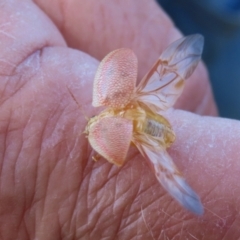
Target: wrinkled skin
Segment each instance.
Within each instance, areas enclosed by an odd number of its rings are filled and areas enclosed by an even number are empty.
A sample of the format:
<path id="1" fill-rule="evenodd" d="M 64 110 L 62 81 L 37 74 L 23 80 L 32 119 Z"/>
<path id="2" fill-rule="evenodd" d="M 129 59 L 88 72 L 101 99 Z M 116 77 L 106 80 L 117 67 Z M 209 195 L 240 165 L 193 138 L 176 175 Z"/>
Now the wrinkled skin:
<path id="1" fill-rule="evenodd" d="M 135 51 L 139 59 L 139 79 L 144 75 L 167 45 L 174 40 L 180 37 L 172 22 L 154 1 L 145 0 L 135 1 L 96 1 L 73 0 L 69 1 L 25 0 L 2 0 L 0 6 L 0 119 L 1 129 L 0 184 L 0 239 L 7 239 L 152 239 L 236 239 L 240 237 L 239 225 L 240 191 L 239 182 L 240 154 L 240 122 L 226 119 L 199 116 L 217 114 L 206 71 L 202 63 L 188 82 L 183 94 L 175 107 L 201 114 L 198 115 L 180 110 L 169 111 L 168 115 L 178 138 L 169 151 L 175 162 L 183 172 L 190 185 L 199 193 L 205 208 L 205 214 L 201 217 L 197 217 L 181 208 L 161 187 L 143 159 L 134 147 L 131 147 L 126 163 L 121 169 L 101 159 L 97 162 L 92 161 L 93 153 L 83 133 L 87 121 L 82 112 L 91 117 L 99 111 L 91 106 L 92 82 L 99 61 L 111 50 L 121 47 L 130 47 Z M 69 92 L 72 92 L 81 106 L 76 104 Z"/>

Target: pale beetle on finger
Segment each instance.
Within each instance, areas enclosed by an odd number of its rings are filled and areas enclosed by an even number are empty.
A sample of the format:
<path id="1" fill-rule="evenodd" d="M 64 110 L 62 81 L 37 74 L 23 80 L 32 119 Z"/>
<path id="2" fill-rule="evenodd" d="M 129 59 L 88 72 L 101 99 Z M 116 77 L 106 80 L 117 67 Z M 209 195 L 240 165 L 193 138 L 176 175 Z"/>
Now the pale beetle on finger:
<path id="1" fill-rule="evenodd" d="M 99 66 L 94 80 L 93 93 L 93 99 L 92 103 L 94 107 L 106 106 L 107 108 L 98 115 L 89 120 L 85 130 L 90 144 L 95 151 L 111 163 L 120 166 L 125 162 L 126 156 L 131 143 L 135 145 L 143 156 L 148 160 L 158 180 L 161 184 L 182 206 L 196 214 L 203 215 L 203 207 L 197 194 L 192 190 L 174 164 L 166 149 L 175 141 L 175 135 L 168 120 L 160 114 L 162 112 L 173 106 L 177 99 L 181 94 L 184 87 L 185 80 L 192 74 L 201 58 L 203 47 L 203 37 L 198 34 L 194 34 L 180 39 L 174 42 L 162 53 L 160 57 L 146 76 L 141 80 L 140 84 L 136 87 L 137 72 L 137 59 L 132 50 L 124 48 L 110 52 L 101 62 Z"/>

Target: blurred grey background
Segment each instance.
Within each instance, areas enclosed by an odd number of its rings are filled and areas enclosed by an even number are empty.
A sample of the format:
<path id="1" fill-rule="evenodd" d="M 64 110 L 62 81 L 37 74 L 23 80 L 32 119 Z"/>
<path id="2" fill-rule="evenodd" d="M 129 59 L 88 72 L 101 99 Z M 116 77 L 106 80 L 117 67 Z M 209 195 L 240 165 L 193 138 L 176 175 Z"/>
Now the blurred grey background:
<path id="1" fill-rule="evenodd" d="M 205 38 L 205 44 L 203 56 L 203 59 L 206 64 L 210 74 L 210 78 L 218 108 L 221 116 L 236 119 L 240 119 L 240 0 L 158 0 L 158 2 L 174 21 L 176 26 L 186 35 L 197 33 L 201 33 Z"/>

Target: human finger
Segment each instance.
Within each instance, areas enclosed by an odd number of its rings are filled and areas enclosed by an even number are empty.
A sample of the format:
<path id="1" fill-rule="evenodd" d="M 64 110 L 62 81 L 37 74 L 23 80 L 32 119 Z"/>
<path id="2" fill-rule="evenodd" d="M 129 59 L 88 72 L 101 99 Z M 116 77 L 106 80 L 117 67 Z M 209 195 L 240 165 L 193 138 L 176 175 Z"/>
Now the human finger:
<path id="1" fill-rule="evenodd" d="M 1 169 L 0 178 L 1 187 L 0 192 L 0 225 L 1 239 L 60 239 L 76 231 L 72 229 L 64 229 L 61 235 L 61 230 L 64 224 L 69 221 L 72 212 L 75 207 L 74 201 L 83 178 L 82 174 L 87 152 L 80 150 L 87 146 L 85 138 L 80 134 L 86 121 L 75 107 L 75 102 L 71 106 L 72 100 L 67 89 L 73 87 L 81 92 L 79 99 L 83 105 L 85 100 L 90 95 L 92 79 L 97 65 L 97 61 L 85 54 L 67 48 L 64 40 L 59 31 L 45 14 L 34 4 L 30 1 L 1 1 L 0 16 L 0 131 L 1 148 L 0 165 Z M 68 198 L 68 210 L 60 208 Z"/>

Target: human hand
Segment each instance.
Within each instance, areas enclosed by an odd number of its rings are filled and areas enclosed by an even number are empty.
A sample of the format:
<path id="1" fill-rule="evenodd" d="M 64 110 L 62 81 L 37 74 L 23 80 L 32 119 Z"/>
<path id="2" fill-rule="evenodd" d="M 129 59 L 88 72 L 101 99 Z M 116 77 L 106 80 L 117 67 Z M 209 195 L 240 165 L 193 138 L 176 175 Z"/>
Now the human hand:
<path id="1" fill-rule="evenodd" d="M 212 239 L 221 239 L 224 235 L 236 238 L 239 215 L 238 168 L 239 122 L 208 117 L 202 117 L 178 110 L 168 113 L 178 139 L 169 152 L 194 190 L 199 193 L 205 207 L 205 216 L 198 218 L 185 211 L 163 190 L 146 164 L 144 160 L 134 148 L 129 151 L 128 161 L 121 169 L 102 159 L 95 163 L 91 159 L 92 153 L 85 137 L 81 134 L 86 124 L 85 118 L 67 90 L 70 89 L 89 117 L 96 114 L 97 110 L 91 107 L 92 89 L 92 81 L 98 62 L 83 51 L 99 59 L 115 48 L 130 47 L 135 51 L 139 59 L 139 79 L 144 75 L 167 45 L 181 36 L 166 15 L 151 1 L 138 1 L 98 3 L 91 1 L 54 2 L 36 1 L 37 7 L 30 1 L 10 1 L 4 0 L 0 9 L 1 83 L 1 151 L 0 231 L 2 239 L 131 239 L 172 238 L 177 235 L 181 239 L 189 237 Z M 183 96 L 178 102 L 178 107 L 205 115 L 215 115 L 216 111 L 205 70 L 202 64 L 187 83 Z M 65 39 L 69 47 L 73 47 L 82 51 L 73 50 L 67 47 Z M 39 9 L 40 6 L 52 20 Z"/>

